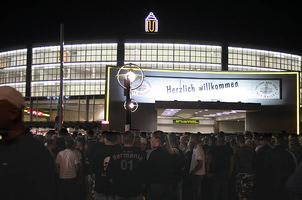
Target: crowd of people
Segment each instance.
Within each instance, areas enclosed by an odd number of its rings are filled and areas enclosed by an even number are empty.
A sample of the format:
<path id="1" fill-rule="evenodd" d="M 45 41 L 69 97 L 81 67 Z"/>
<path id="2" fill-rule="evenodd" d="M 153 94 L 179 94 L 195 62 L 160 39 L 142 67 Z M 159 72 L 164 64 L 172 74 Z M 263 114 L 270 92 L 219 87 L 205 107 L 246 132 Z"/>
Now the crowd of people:
<path id="1" fill-rule="evenodd" d="M 299 196 L 299 191 L 291 177 L 302 158 L 302 138 L 284 133 L 278 135 L 253 133 L 237 134 L 225 134 L 221 132 L 217 134 L 195 134 L 187 133 L 181 134 L 173 133 L 167 134 L 161 131 L 150 133 L 143 132 L 136 136 L 131 132 L 120 133 L 114 132 L 106 132 L 96 135 L 91 130 L 84 136 L 77 133 L 68 133 L 66 129 L 62 129 L 59 134 L 49 131 L 44 138 L 40 136 L 34 136 L 48 148 L 51 155 L 58 175 L 57 180 L 57 199 L 64 199 L 94 200 L 113 199 L 144 199 L 151 200 L 155 199 L 188 200 L 194 199 L 216 200 L 283 199 L 293 199 Z"/>
<path id="2" fill-rule="evenodd" d="M 167 134 L 161 131 L 150 133 L 143 132 L 136 136 L 131 132 L 119 133 L 107 131 L 97 135 L 92 131 L 88 131 L 86 135 L 82 135 L 75 132 L 69 133 L 67 129 L 61 129 L 58 133 L 50 130 L 45 136 L 39 135 L 33 136 L 25 126 L 22 118 L 22 114 L 25 103 L 22 94 L 12 87 L 4 86 L 0 88 L 0 143 L 0 198 L 7 200 L 26 199 L 33 200 L 141 200 L 224 200 L 265 200 L 269 199 L 278 200 L 293 200 L 302 199 L 302 138 L 284 133 L 276 135 L 251 133 L 239 134 L 225 134 L 221 132 L 217 134 Z"/>

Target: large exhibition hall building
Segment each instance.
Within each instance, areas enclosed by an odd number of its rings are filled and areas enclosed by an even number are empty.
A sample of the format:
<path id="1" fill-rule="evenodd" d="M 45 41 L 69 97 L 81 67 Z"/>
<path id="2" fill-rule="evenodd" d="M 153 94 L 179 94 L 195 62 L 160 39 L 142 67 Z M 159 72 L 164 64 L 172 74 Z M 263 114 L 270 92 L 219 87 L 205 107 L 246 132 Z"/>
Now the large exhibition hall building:
<path id="1" fill-rule="evenodd" d="M 220 131 L 231 132 L 242 132 L 246 130 L 262 132 L 279 132 L 283 130 L 293 133 L 300 133 L 300 87 L 301 55 L 297 55 L 272 49 L 264 49 L 260 46 L 256 48 L 243 45 L 235 45 L 219 42 L 199 41 L 181 38 L 171 38 L 150 33 L 135 37 L 122 37 L 83 42 L 73 41 L 65 42 L 63 55 L 64 67 L 63 79 L 64 109 L 63 114 L 64 126 L 84 129 L 100 127 L 101 121 L 109 121 L 110 129 L 123 130 L 125 123 L 125 111 L 123 105 L 125 100 L 124 89 L 119 86 L 116 79 L 116 73 L 121 66 L 130 63 L 140 66 L 144 73 L 145 79 L 140 88 L 132 91 L 132 96 L 140 105 L 136 112 L 132 113 L 132 129 L 138 129 L 142 131 L 152 131 L 159 129 L 169 132 L 195 132 L 208 133 Z M 24 119 L 29 127 L 54 127 L 58 113 L 58 102 L 60 83 L 60 48 L 59 43 L 32 44 L 24 48 L 1 50 L 0 55 L 0 86 L 8 85 L 17 88 L 26 98 L 26 107 L 24 111 Z M 149 31 L 154 32 L 158 29 L 154 27 Z"/>

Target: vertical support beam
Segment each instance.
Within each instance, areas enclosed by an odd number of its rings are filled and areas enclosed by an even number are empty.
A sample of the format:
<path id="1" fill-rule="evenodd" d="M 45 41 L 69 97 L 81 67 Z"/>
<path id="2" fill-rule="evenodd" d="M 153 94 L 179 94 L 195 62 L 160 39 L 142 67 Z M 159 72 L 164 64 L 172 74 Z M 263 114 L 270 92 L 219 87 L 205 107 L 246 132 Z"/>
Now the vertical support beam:
<path id="1" fill-rule="evenodd" d="M 221 61 L 222 67 L 222 71 L 228 71 L 228 42 L 224 41 L 222 44 L 222 54 Z"/>
<path id="2" fill-rule="evenodd" d="M 121 39 L 122 35 L 119 39 L 118 41 L 117 52 L 117 66 L 121 67 L 122 66 L 124 65 L 125 51 L 125 47 L 124 40 L 122 37 Z"/>
<path id="3" fill-rule="evenodd" d="M 63 118 L 63 69 L 64 71 L 63 67 L 64 63 L 63 57 L 64 49 L 64 24 L 60 24 L 60 88 L 59 105 L 59 119 L 58 130 L 59 132 L 62 128 Z"/>
<path id="4" fill-rule="evenodd" d="M 89 99 L 87 95 L 86 97 L 86 122 L 90 121 L 89 120 Z"/>
<path id="5" fill-rule="evenodd" d="M 25 95 L 26 97 L 30 97 L 31 95 L 31 89 L 32 73 L 32 46 L 33 45 L 29 44 L 27 46 L 27 55 L 26 66 L 27 64 L 26 69 L 26 91 Z"/>

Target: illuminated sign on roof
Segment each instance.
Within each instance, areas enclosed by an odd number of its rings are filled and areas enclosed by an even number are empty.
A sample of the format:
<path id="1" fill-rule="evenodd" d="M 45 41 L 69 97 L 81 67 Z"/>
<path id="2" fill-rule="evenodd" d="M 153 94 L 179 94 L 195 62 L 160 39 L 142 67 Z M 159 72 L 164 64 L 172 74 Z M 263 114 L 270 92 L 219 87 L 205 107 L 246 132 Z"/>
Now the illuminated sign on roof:
<path id="1" fill-rule="evenodd" d="M 154 32 L 158 32 L 158 21 L 154 14 L 152 13 L 154 12 L 150 12 L 148 16 L 145 19 L 145 31 L 148 32 L 152 33 Z"/>

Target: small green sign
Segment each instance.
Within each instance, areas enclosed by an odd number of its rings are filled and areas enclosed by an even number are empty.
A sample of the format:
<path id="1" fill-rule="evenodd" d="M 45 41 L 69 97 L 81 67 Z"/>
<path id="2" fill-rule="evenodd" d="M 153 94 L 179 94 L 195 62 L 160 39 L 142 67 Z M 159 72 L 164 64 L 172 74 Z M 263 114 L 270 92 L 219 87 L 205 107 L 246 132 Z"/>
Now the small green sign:
<path id="1" fill-rule="evenodd" d="M 199 120 L 173 120 L 173 123 L 178 124 L 199 124 Z"/>

